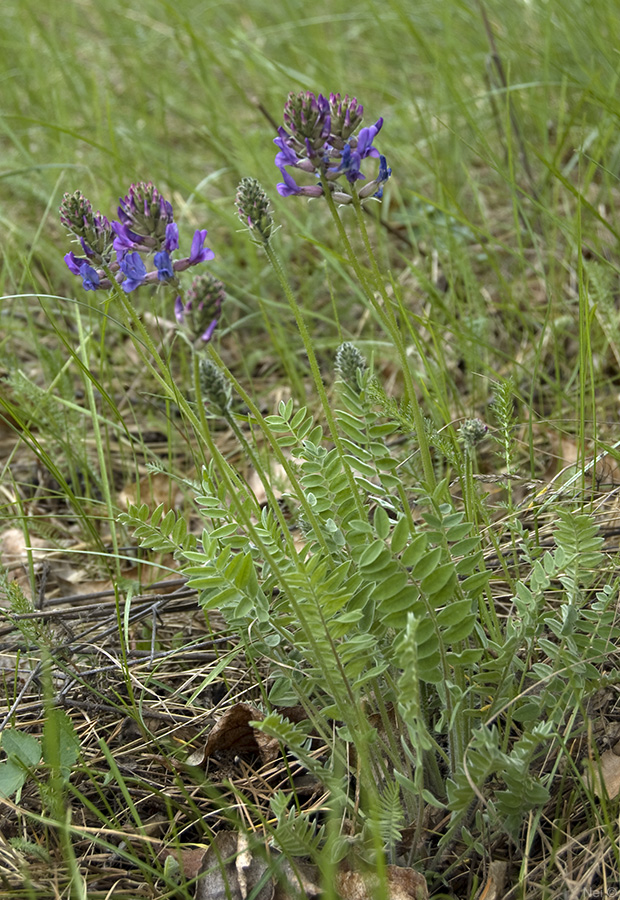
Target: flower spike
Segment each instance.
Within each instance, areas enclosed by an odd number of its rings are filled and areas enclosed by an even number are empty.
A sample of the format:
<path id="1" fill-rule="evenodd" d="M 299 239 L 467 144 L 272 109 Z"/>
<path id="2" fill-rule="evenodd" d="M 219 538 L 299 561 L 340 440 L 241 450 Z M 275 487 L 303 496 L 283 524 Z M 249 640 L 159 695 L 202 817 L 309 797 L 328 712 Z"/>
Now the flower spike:
<path id="1" fill-rule="evenodd" d="M 178 289 L 177 273 L 214 258 L 214 252 L 204 245 L 207 234 L 206 228 L 195 231 L 192 241 L 190 255 L 180 259 L 173 259 L 172 254 L 179 249 L 179 230 L 174 218 L 172 206 L 151 182 L 132 184 L 126 196 L 119 201 L 118 220 L 110 222 L 98 212 L 93 214 L 91 202 L 79 191 L 64 196 L 60 209 L 61 221 L 77 239 L 85 255 L 81 258 L 71 252 L 64 257 L 70 271 L 81 278 L 85 290 L 107 289 L 113 286 L 115 279 L 125 292 L 129 293 L 144 285 L 155 285 L 159 283 L 175 283 Z M 155 268 L 147 267 L 150 260 Z"/>
<path id="2" fill-rule="evenodd" d="M 363 106 L 354 98 L 333 93 L 328 98 L 307 91 L 289 95 L 284 110 L 284 127 L 278 127 L 278 137 L 273 140 L 279 150 L 274 161 L 284 180 L 277 184 L 278 193 L 285 197 L 296 195 L 320 197 L 328 188 L 337 203 L 349 203 L 353 201 L 353 194 L 335 187 L 337 180 L 343 176 L 361 201 L 369 197 L 381 198 L 381 187 L 390 174 L 384 161 L 377 176 L 357 193 L 355 186 L 358 181 L 367 179 L 362 170 L 362 162 L 369 158 L 385 159 L 373 144 L 383 125 L 383 118 L 379 118 L 374 125 L 359 129 L 363 118 Z M 311 186 L 300 185 L 285 167 L 291 167 L 315 175 L 321 182 Z"/>

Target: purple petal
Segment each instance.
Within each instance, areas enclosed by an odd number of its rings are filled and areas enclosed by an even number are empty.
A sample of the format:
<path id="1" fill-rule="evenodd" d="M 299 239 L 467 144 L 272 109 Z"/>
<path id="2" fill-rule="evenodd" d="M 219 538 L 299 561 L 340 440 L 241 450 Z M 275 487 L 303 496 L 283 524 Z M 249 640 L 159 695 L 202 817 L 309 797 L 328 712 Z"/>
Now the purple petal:
<path id="1" fill-rule="evenodd" d="M 295 166 L 299 162 L 299 158 L 292 148 L 286 143 L 286 137 L 279 136 L 281 137 L 274 139 L 274 143 L 280 148 L 280 152 L 275 156 L 275 165 L 279 168 L 286 165 L 290 165 Z M 283 135 L 287 135 L 285 131 Z"/>
<path id="2" fill-rule="evenodd" d="M 324 115 L 329 112 L 330 108 L 330 104 L 328 99 L 320 93 L 316 99 L 316 105 L 320 112 Z"/>
<path id="3" fill-rule="evenodd" d="M 154 262 L 158 272 L 158 279 L 161 281 L 167 281 L 174 278 L 174 273 L 171 259 L 169 254 L 165 250 L 159 252 L 154 255 Z"/>
<path id="4" fill-rule="evenodd" d="M 165 235 L 164 250 L 169 253 L 179 248 L 179 242 L 178 227 L 176 223 L 172 222 L 166 226 Z"/>
<path id="5" fill-rule="evenodd" d="M 383 194 L 383 189 L 382 185 L 385 184 L 391 175 L 391 168 L 388 167 L 385 156 L 380 155 L 380 161 L 379 172 L 376 178 L 372 181 L 368 183 L 360 190 L 358 195 L 360 200 L 364 199 L 371 196 L 377 199 L 381 199 Z"/>
<path id="6" fill-rule="evenodd" d="M 379 153 L 372 145 L 373 141 L 380 130 L 384 121 L 380 117 L 374 125 L 360 130 L 357 141 L 357 151 L 362 159 L 369 156 L 378 157 Z"/>
<path id="7" fill-rule="evenodd" d="M 97 290 L 100 286 L 100 280 L 98 272 L 91 266 L 87 262 L 83 262 L 80 268 L 79 274 L 81 275 L 83 282 L 83 287 L 86 291 L 91 290 Z"/>
<path id="8" fill-rule="evenodd" d="M 175 317 L 178 323 L 182 324 L 184 320 L 184 313 L 185 309 L 180 294 L 175 298 L 174 311 Z"/>
<path id="9" fill-rule="evenodd" d="M 83 237 L 79 237 L 79 241 L 87 257 L 92 257 L 95 255 L 91 248 L 87 245 Z"/>
<path id="10" fill-rule="evenodd" d="M 111 229 L 117 235 L 112 245 L 116 251 L 122 253 L 125 251 L 133 249 L 142 242 L 141 236 L 130 230 L 126 224 L 115 221 L 111 223 Z"/>
<path id="11" fill-rule="evenodd" d="M 284 180 L 283 184 L 279 182 L 276 186 L 278 192 L 281 196 L 286 197 L 298 194 L 301 192 L 301 188 L 297 184 L 289 173 L 284 168 L 278 167 Z"/>
<path id="12" fill-rule="evenodd" d="M 82 258 L 76 257 L 73 252 L 69 252 L 64 256 L 64 260 L 67 266 L 71 272 L 75 275 L 81 275 L 80 268 L 82 264 L 88 264 L 88 260 Z"/>
<path id="13" fill-rule="evenodd" d="M 191 266 L 214 258 L 214 252 L 209 248 L 203 247 L 208 232 L 206 229 L 200 230 L 199 228 L 194 234 L 191 247 L 189 260 Z"/>
<path id="14" fill-rule="evenodd" d="M 352 184 L 357 180 L 366 178 L 361 172 L 360 167 L 362 158 L 357 149 L 352 149 L 350 144 L 346 144 L 342 153 L 341 164 L 334 170 L 338 172 L 344 172 L 348 181 Z"/>
<path id="15" fill-rule="evenodd" d="M 146 267 L 138 252 L 132 252 L 126 254 L 120 263 L 120 270 L 128 277 L 122 282 L 121 286 L 127 294 L 143 284 L 146 274 Z"/>
<path id="16" fill-rule="evenodd" d="M 385 156 L 380 155 L 380 166 L 379 171 L 378 180 L 384 183 L 388 180 L 391 175 L 391 168 L 388 167 Z"/>
<path id="17" fill-rule="evenodd" d="M 201 340 L 206 343 L 210 340 L 213 334 L 218 323 L 218 319 L 214 318 L 211 322 L 208 327 L 205 331 L 201 336 Z"/>

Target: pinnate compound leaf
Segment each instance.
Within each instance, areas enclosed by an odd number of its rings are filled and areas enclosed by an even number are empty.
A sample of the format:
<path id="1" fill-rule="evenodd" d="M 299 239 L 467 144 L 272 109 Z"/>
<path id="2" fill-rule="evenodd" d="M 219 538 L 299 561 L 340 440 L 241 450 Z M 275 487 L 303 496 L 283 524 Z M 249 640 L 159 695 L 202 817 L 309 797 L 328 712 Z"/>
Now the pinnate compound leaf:
<path id="1" fill-rule="evenodd" d="M 443 609 L 437 615 L 437 622 L 443 627 L 453 626 L 459 623 L 472 612 L 472 602 L 467 598 L 466 600 L 454 601 Z"/>
<path id="2" fill-rule="evenodd" d="M 359 561 L 359 565 L 360 569 L 369 569 L 374 570 L 377 568 L 382 568 L 387 560 L 390 556 L 385 544 L 382 540 L 377 540 L 368 546 L 364 551 Z"/>
<path id="3" fill-rule="evenodd" d="M 450 549 L 451 555 L 456 558 L 462 556 L 464 557 L 470 555 L 480 544 L 480 539 L 477 535 L 472 537 L 466 537 L 453 545 Z"/>
<path id="4" fill-rule="evenodd" d="M 408 578 L 406 573 L 398 570 L 383 580 L 379 581 L 376 585 L 372 593 L 373 600 L 378 603 L 383 603 L 394 598 L 399 599 L 407 586 Z"/>
<path id="5" fill-rule="evenodd" d="M 378 537 L 384 540 L 388 537 L 390 530 L 390 520 L 386 511 L 382 506 L 377 506 L 375 510 L 373 521 L 374 527 Z"/>
<path id="6" fill-rule="evenodd" d="M 473 631 L 476 620 L 476 615 L 472 613 L 468 616 L 464 618 L 459 622 L 448 628 L 443 635 L 443 638 L 446 643 L 456 643 L 465 640 Z"/>
<path id="7" fill-rule="evenodd" d="M 472 525 L 468 522 L 453 525 L 446 530 L 446 539 L 451 543 L 460 541 L 464 539 L 469 535 Z M 444 527 L 446 523 L 446 520 L 444 520 Z"/>
<path id="8" fill-rule="evenodd" d="M 343 458 L 346 460 L 353 470 L 368 478 L 372 478 L 376 475 L 376 471 L 372 466 L 361 460 L 356 456 L 347 455 Z"/>

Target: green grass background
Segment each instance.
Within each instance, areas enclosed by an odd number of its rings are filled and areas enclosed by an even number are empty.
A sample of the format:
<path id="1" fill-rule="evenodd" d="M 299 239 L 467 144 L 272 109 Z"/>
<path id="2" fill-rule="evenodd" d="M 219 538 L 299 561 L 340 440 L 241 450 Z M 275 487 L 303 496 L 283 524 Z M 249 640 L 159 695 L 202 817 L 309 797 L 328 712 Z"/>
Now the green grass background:
<path id="1" fill-rule="evenodd" d="M 132 181 L 153 180 L 173 201 L 186 243 L 196 227 L 207 227 L 216 258 L 211 268 L 228 283 L 241 340 L 264 331 L 255 292 L 278 304 L 264 287 L 264 267 L 240 230 L 233 203 L 236 185 L 244 174 L 259 178 L 274 199 L 276 220 L 284 226 L 278 251 L 297 266 L 298 289 L 318 335 L 334 346 L 338 339 L 325 268 L 345 335 L 359 320 L 351 288 L 334 247 L 335 232 L 321 205 L 277 196 L 272 140 L 288 91 L 347 92 L 364 103 L 367 125 L 383 115 L 385 122 L 379 144 L 393 170 L 382 215 L 438 261 L 451 285 L 430 316 L 457 354 L 476 357 L 477 369 L 497 370 L 516 358 L 522 342 L 538 344 L 544 328 L 576 329 L 579 316 L 574 299 L 566 296 L 567 266 L 576 267 L 575 250 L 586 227 L 588 248 L 608 266 L 618 229 L 615 195 L 619 163 L 617 78 L 620 19 L 616 2 L 488 2 L 483 8 L 474 2 L 407 3 L 394 0 L 355 3 L 162 3 L 67 2 L 49 7 L 10 0 L 3 5 L 0 129 L 0 214 L 3 294 L 35 292 L 84 296 L 61 259 L 69 248 L 56 214 L 63 192 L 81 189 L 103 213 L 113 216 L 116 202 Z M 381 230 L 376 239 L 385 262 L 400 271 L 412 265 L 416 252 L 395 241 L 388 248 Z M 576 376 L 556 359 L 544 371 L 560 414 L 565 384 Z M 473 393 L 473 404 L 484 399 L 474 378 L 452 394 Z M 503 87 L 493 62 L 492 51 L 499 53 L 508 88 Z M 534 271 L 538 284 L 534 299 L 526 276 Z M 540 358 L 532 362 L 538 379 Z M 4 304 L 8 316 L 18 307 Z"/>

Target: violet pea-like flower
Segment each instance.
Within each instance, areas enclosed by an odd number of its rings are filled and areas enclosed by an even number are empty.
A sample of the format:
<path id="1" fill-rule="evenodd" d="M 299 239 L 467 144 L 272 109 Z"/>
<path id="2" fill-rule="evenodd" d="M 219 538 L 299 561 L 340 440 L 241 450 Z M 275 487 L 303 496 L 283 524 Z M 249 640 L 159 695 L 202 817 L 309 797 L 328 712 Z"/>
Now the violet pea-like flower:
<path id="1" fill-rule="evenodd" d="M 379 157 L 379 152 L 372 144 L 376 136 L 379 132 L 383 124 L 383 118 L 379 118 L 374 125 L 361 129 L 357 141 L 356 150 L 362 159 L 370 156 L 375 157 Z"/>
<path id="2" fill-rule="evenodd" d="M 146 275 L 146 267 L 138 252 L 131 252 L 126 254 L 120 262 L 120 268 L 126 278 L 121 285 L 122 289 L 127 293 L 129 293 L 142 285 Z"/>
<path id="3" fill-rule="evenodd" d="M 356 180 L 365 179 L 365 176 L 361 173 L 360 168 L 362 158 L 360 154 L 357 150 L 352 150 L 351 146 L 348 144 L 343 148 L 341 163 L 334 171 L 339 172 L 344 172 L 349 183 L 353 184 Z"/>
<path id="4" fill-rule="evenodd" d="M 278 183 L 276 187 L 279 194 L 284 197 L 292 196 L 301 193 L 301 188 L 284 168 L 280 167 L 279 168 L 284 181 L 283 183 Z"/>
<path id="5" fill-rule="evenodd" d="M 100 286 L 100 276 L 96 269 L 92 267 L 87 259 L 76 257 L 73 252 L 68 252 L 64 258 L 65 262 L 72 273 L 81 277 L 83 282 L 83 288 L 86 290 L 97 290 Z"/>
<path id="6" fill-rule="evenodd" d="M 201 336 L 201 340 L 206 343 L 210 341 L 216 328 L 218 324 L 218 318 L 214 318 L 209 325 L 205 331 Z"/>
<path id="7" fill-rule="evenodd" d="M 83 251 L 85 252 L 86 256 L 91 258 L 96 255 L 94 251 L 88 245 L 83 237 L 79 237 L 79 242 L 82 247 Z"/>
<path id="8" fill-rule="evenodd" d="M 176 320 L 181 325 L 184 321 L 186 308 L 182 300 L 181 295 L 177 295 L 175 299 L 174 308 L 174 312 Z"/>
<path id="9" fill-rule="evenodd" d="M 164 249 L 168 254 L 179 248 L 179 235 L 177 223 L 171 222 L 166 225 L 165 234 Z"/>
<path id="10" fill-rule="evenodd" d="M 113 247 L 119 257 L 121 257 L 129 251 L 142 244 L 142 237 L 130 229 L 128 225 L 114 220 L 111 224 L 111 229 L 117 235 L 113 243 Z"/>
<path id="11" fill-rule="evenodd" d="M 171 259 L 169 253 L 164 250 L 157 253 L 153 257 L 156 268 L 157 266 L 158 278 L 161 281 L 167 281 L 172 280 L 175 276 Z"/>
<path id="12" fill-rule="evenodd" d="M 278 130 L 283 133 L 279 137 L 274 139 L 275 144 L 279 148 L 280 152 L 276 154 L 275 161 L 276 166 L 279 168 L 285 165 L 289 165 L 296 166 L 299 161 L 298 157 L 294 150 L 286 143 L 286 134 L 282 128 Z"/>
<path id="13" fill-rule="evenodd" d="M 87 263 L 83 263 L 80 269 L 80 274 L 82 278 L 83 286 L 84 290 L 97 290 L 100 286 L 100 278 L 98 272 L 91 266 Z"/>
<path id="14" fill-rule="evenodd" d="M 376 199 L 381 199 L 383 194 L 383 186 L 387 181 L 391 175 L 392 170 L 387 165 L 385 156 L 379 155 L 380 163 L 378 177 L 365 185 L 359 192 L 359 198 L 364 199 L 368 197 L 372 197 Z"/>
<path id="15" fill-rule="evenodd" d="M 295 195 L 301 195 L 311 197 L 318 197 L 323 196 L 324 192 L 322 186 L 318 184 L 310 186 L 299 186 L 285 169 L 280 168 L 280 172 L 285 182 L 278 183 L 276 187 L 279 194 L 284 197 Z"/>
<path id="16" fill-rule="evenodd" d="M 189 264 L 193 266 L 201 262 L 213 259 L 215 255 L 211 249 L 203 246 L 208 232 L 205 229 L 195 231 L 190 249 Z"/>
<path id="17" fill-rule="evenodd" d="M 67 266 L 71 272 L 75 275 L 80 275 L 80 268 L 84 263 L 88 264 L 88 260 L 82 258 L 76 257 L 73 252 L 69 252 L 64 256 L 64 260 Z"/>

